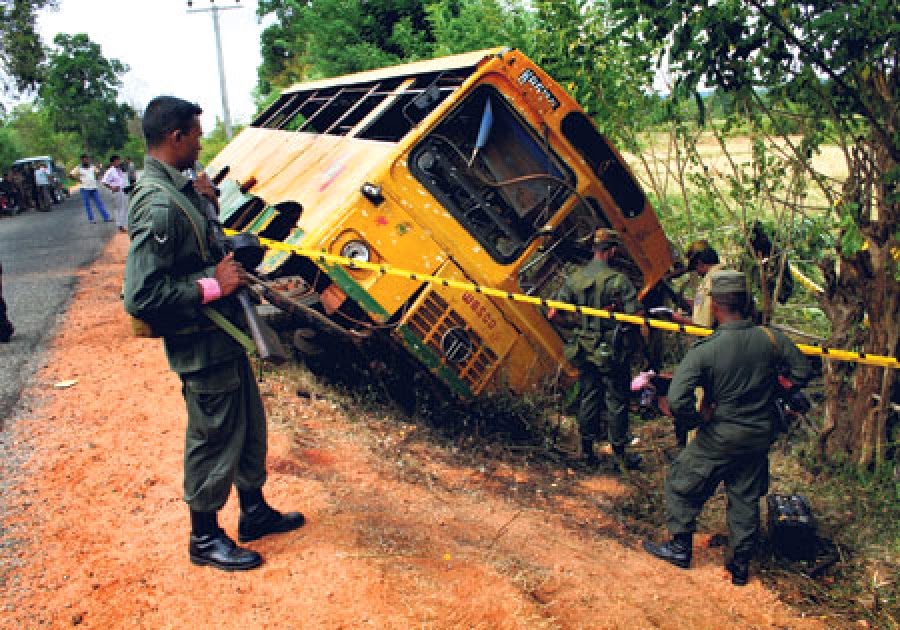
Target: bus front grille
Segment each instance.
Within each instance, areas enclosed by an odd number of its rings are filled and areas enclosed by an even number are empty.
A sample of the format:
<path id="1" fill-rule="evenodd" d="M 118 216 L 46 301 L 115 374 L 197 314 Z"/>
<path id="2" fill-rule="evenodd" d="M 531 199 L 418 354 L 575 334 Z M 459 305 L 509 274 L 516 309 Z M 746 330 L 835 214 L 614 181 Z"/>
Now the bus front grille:
<path id="1" fill-rule="evenodd" d="M 475 394 L 479 393 L 491 375 L 498 359 L 496 353 L 489 348 L 475 331 L 470 328 L 462 317 L 439 295 L 434 291 L 429 291 L 421 305 L 408 319 L 407 324 L 441 360 L 444 365 L 456 372 Z"/>

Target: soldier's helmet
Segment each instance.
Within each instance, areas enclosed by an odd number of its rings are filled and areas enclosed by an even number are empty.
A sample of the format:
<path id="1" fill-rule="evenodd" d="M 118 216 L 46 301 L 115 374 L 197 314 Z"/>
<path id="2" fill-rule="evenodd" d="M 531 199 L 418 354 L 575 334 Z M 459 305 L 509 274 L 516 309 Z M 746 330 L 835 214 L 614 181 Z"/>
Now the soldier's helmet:
<path id="1" fill-rule="evenodd" d="M 606 228 L 598 228 L 594 234 L 593 242 L 595 247 L 603 245 L 622 245 L 622 241 L 618 232 L 614 230 Z"/>

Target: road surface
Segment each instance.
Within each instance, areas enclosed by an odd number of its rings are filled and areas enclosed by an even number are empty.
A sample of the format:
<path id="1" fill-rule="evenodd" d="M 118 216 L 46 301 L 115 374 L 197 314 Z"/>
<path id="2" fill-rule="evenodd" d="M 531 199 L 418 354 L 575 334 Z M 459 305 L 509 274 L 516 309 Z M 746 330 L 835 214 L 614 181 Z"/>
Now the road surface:
<path id="1" fill-rule="evenodd" d="M 0 260 L 3 266 L 3 293 L 9 308 L 9 317 L 17 329 L 10 343 L 0 345 L 0 430 L 14 414 L 23 386 L 39 366 L 48 340 L 52 339 L 60 316 L 69 304 L 75 284 L 77 270 L 93 263 L 116 231 L 113 223 L 88 224 L 78 191 L 48 212 L 27 211 L 16 216 L 0 216 Z M 111 200 L 104 194 L 105 205 L 111 210 Z"/>

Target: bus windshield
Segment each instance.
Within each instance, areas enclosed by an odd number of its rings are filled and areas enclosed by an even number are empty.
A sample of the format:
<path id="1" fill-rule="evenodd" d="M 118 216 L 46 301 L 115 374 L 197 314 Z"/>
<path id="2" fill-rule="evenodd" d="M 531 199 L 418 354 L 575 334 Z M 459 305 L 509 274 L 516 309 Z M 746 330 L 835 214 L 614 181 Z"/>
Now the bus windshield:
<path id="1" fill-rule="evenodd" d="M 545 143 L 536 137 L 532 130 L 493 87 L 482 84 L 412 150 L 409 162 L 410 170 L 472 235 L 497 262 L 508 264 L 518 259 L 539 228 L 543 227 L 569 197 L 574 186 L 574 174 Z"/>

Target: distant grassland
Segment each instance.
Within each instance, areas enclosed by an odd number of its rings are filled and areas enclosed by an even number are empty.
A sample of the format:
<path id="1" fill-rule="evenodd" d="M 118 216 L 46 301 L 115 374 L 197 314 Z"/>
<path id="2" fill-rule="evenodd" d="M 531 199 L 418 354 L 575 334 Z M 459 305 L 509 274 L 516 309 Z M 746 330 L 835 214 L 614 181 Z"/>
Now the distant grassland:
<path id="1" fill-rule="evenodd" d="M 653 133 L 642 137 L 647 148 L 641 157 L 627 153 L 623 156 L 646 187 L 649 183 L 644 161 L 652 169 L 657 180 L 667 182 L 666 188 L 672 191 L 678 189 L 674 178 L 678 170 L 678 159 L 670 144 L 670 135 L 663 133 Z M 697 144 L 698 153 L 708 172 L 714 179 L 724 180 L 734 174 L 734 165 L 746 165 L 752 161 L 752 139 L 747 136 L 729 138 L 726 143 L 728 156 L 712 134 L 703 134 Z M 811 157 L 812 168 L 833 183 L 838 185 L 846 179 L 848 172 L 846 155 L 838 145 L 824 145 Z M 825 196 L 815 184 L 811 183 L 808 192 L 807 205 L 824 207 L 827 202 Z M 788 155 L 790 150 L 783 141 L 772 147 L 772 155 Z M 699 167 L 688 163 L 687 172 L 699 172 Z M 800 137 L 792 137 L 793 143 L 799 144 Z"/>

